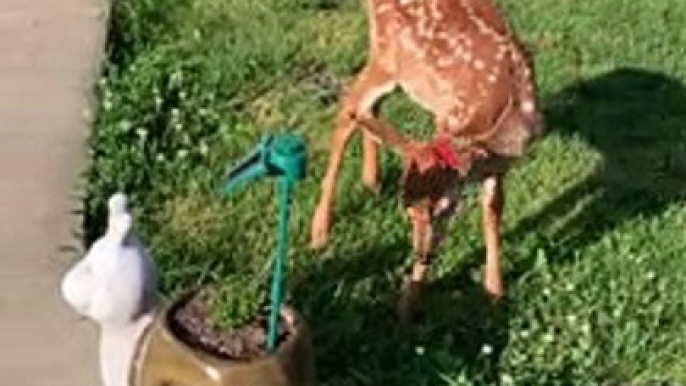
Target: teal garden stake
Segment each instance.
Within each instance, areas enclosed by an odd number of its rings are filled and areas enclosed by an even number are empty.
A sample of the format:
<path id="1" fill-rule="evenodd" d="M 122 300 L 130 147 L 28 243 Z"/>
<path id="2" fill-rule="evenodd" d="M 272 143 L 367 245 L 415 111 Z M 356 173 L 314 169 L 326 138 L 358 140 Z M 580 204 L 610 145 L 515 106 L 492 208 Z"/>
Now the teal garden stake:
<path id="1" fill-rule="evenodd" d="M 269 351 L 275 350 L 278 333 L 278 325 L 285 283 L 285 263 L 288 247 L 288 227 L 290 212 L 291 199 L 295 182 L 304 178 L 306 173 L 307 155 L 304 142 L 298 136 L 291 134 L 273 134 L 264 136 L 260 143 L 245 157 L 236 165 L 229 170 L 222 186 L 222 193 L 226 195 L 233 195 L 251 181 L 266 176 L 280 177 L 279 204 L 280 215 L 277 244 L 277 248 L 272 267 L 273 271 L 271 289 L 271 308 L 269 318 L 267 346 Z"/>

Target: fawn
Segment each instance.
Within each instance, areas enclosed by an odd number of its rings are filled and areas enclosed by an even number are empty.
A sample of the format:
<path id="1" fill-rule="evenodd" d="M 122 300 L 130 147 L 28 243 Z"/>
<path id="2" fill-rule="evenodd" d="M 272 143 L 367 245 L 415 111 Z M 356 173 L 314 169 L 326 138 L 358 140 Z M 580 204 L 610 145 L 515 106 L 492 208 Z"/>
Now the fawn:
<path id="1" fill-rule="evenodd" d="M 503 294 L 500 266 L 501 242 L 500 227 L 504 203 L 503 178 L 514 162 L 543 131 L 543 120 L 538 101 L 533 63 L 524 46 L 513 32 L 498 8 L 489 0 L 365 0 L 369 29 L 369 50 L 366 64 L 343 99 L 333 134 L 328 165 L 321 187 L 321 196 L 312 221 L 311 246 L 320 249 L 327 242 L 338 175 L 347 143 L 358 126 L 363 127 L 363 184 L 375 192 L 378 184 L 377 142 L 387 143 L 404 157 L 403 201 L 413 226 L 413 246 L 417 257 L 406 288 L 416 288 L 422 283 L 437 241 L 437 227 L 458 204 L 460 185 L 469 179 L 483 183 L 482 202 L 483 232 L 486 246 L 485 291 L 497 299 Z M 375 107 L 381 98 L 399 87 L 416 103 L 434 115 L 435 135 L 433 140 L 422 143 L 411 140 L 375 117 Z"/>

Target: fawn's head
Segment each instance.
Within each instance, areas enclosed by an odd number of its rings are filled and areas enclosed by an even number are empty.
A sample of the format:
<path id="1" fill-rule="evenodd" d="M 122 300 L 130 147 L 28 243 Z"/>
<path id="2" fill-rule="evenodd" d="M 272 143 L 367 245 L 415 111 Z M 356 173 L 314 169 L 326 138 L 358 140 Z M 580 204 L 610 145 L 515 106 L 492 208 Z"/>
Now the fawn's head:
<path id="1" fill-rule="evenodd" d="M 462 188 L 470 168 L 477 155 L 468 151 L 455 151 L 447 139 L 439 139 L 429 142 L 418 142 L 406 137 L 394 128 L 380 120 L 368 117 L 357 117 L 357 121 L 365 131 L 374 137 L 377 141 L 387 145 L 403 158 L 403 171 L 401 179 L 401 202 L 412 224 L 412 235 L 414 252 L 421 257 L 429 257 L 440 241 L 451 219 L 459 211 L 461 204 Z"/>

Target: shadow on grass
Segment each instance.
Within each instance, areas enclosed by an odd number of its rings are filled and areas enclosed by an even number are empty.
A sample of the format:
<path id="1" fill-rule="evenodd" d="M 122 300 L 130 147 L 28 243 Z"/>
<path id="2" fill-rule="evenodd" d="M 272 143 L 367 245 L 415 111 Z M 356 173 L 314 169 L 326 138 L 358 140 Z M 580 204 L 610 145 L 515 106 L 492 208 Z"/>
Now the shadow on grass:
<path id="1" fill-rule="evenodd" d="M 545 228 L 557 219 L 570 215 L 575 206 L 583 200 L 588 200 L 583 209 L 569 217 L 568 221 L 552 237 L 550 256 L 556 256 L 561 263 L 570 258 L 574 251 L 598 241 L 603 235 L 630 220 L 638 218 L 648 220 L 660 215 L 672 204 L 686 199 L 686 90 L 680 82 L 665 75 L 634 68 L 622 68 L 567 87 L 548 101 L 546 114 L 549 126 L 559 133 L 581 139 L 599 151 L 603 158 L 603 164 L 601 168 L 557 198 L 539 212 L 521 220 L 507 238 L 517 240 L 538 229 Z M 526 262 L 510 273 L 515 276 L 530 269 Z"/>
<path id="2" fill-rule="evenodd" d="M 420 320 L 412 332 L 404 331 L 399 325 L 395 307 L 398 299 L 402 267 L 410 245 L 404 241 L 388 244 L 371 244 L 362 249 L 367 252 L 350 257 L 345 245 L 334 255 L 307 265 L 307 270 L 294 287 L 294 298 L 299 300 L 297 305 L 311 322 L 318 353 L 317 364 L 320 381 L 327 385 L 437 385 L 446 381 L 441 377 L 463 372 L 470 378 L 481 377 L 486 383 L 494 380 L 483 378 L 498 373 L 486 369 L 495 369 L 498 360 L 497 356 L 505 342 L 501 327 L 506 326 L 504 309 L 489 308 L 481 298 L 481 286 L 468 278 L 457 281 L 459 288 L 445 293 L 429 290 L 423 300 L 424 320 Z M 484 346 L 493 352 L 489 355 L 483 353 Z"/>
<path id="3" fill-rule="evenodd" d="M 482 383 L 497 383 L 499 355 L 507 344 L 508 329 L 508 304 L 492 309 L 483 298 L 481 286 L 466 273 L 482 263 L 483 249 L 468 257 L 463 268 L 450 273 L 433 282 L 423 301 L 427 314 L 410 340 L 400 331 L 394 309 L 401 274 L 389 274 L 396 279 L 383 279 L 384 274 L 399 271 L 400 262 L 410 249 L 408 244 L 372 245 L 364 255 L 350 257 L 344 247 L 336 256 L 312 264 L 296 291 L 296 298 L 301 300 L 303 310 L 312 322 L 319 350 L 319 372 L 325 385 L 433 385 L 447 382 L 440 374 L 463 374 Z M 662 213 L 672 204 L 686 198 L 686 92 L 679 82 L 662 74 L 627 68 L 617 70 L 571 85 L 547 100 L 546 117 L 551 131 L 583 140 L 603 154 L 603 166 L 593 174 L 558 197 L 541 211 L 521 220 L 505 237 L 513 242 L 546 227 L 559 218 L 570 216 L 568 220 L 552 238 L 550 255 L 560 257 L 552 264 L 564 264 L 574 250 L 591 244 L 626 221 L 637 218 L 649 219 Z M 533 259 L 517 262 L 508 272 L 508 282 L 515 283 L 521 275 L 531 269 Z M 589 200 L 584 209 L 578 213 L 571 212 L 581 200 Z M 353 285 L 364 282 L 369 285 L 358 294 Z M 484 355 L 485 346 L 492 354 Z"/>

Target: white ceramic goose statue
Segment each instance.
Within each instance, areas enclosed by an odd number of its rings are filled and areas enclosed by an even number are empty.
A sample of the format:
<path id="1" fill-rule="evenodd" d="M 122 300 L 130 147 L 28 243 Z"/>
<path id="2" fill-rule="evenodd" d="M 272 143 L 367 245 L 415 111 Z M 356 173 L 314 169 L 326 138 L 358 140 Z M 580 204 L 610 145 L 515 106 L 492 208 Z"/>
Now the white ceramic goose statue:
<path id="1" fill-rule="evenodd" d="M 222 359 L 199 351 L 182 342 L 167 325 L 169 308 L 163 308 L 162 296 L 157 293 L 157 275 L 153 260 L 132 231 L 133 220 L 124 194 L 116 193 L 108 201 L 109 212 L 108 227 L 104 235 L 95 242 L 84 257 L 64 277 L 61 289 L 65 301 L 80 314 L 96 322 L 100 329 L 100 372 L 103 386 L 244 386 L 249 385 L 272 386 L 312 386 L 314 382 L 314 369 L 310 336 L 304 324 L 295 321 L 292 312 L 285 313 L 284 320 L 294 327 L 291 339 L 283 344 L 275 354 L 246 362 Z"/>
<path id="2" fill-rule="evenodd" d="M 100 327 L 100 369 L 103 386 L 129 386 L 131 366 L 140 338 L 154 319 L 158 310 L 157 278 L 155 266 L 149 254 L 132 231 L 133 220 L 127 204 L 127 197 L 119 192 L 110 198 L 108 204 L 109 210 L 108 227 L 104 235 L 95 242 L 82 260 L 77 263 L 64 277 L 61 288 L 62 295 L 69 305 L 82 315 L 95 321 Z"/>

